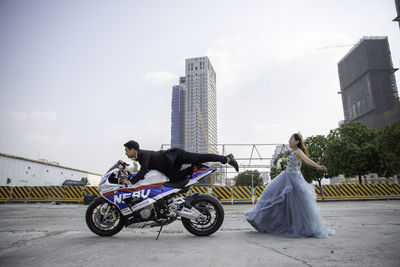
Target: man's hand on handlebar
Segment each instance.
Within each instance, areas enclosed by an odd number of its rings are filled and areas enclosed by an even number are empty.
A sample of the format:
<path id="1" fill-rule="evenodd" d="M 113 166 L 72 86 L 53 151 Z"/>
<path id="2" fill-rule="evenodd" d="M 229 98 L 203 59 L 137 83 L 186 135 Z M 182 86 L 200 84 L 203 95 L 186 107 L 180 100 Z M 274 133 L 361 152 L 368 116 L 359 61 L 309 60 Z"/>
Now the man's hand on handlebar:
<path id="1" fill-rule="evenodd" d="M 131 184 L 129 180 L 124 178 L 120 180 L 121 185 L 122 184 L 129 185 Z"/>

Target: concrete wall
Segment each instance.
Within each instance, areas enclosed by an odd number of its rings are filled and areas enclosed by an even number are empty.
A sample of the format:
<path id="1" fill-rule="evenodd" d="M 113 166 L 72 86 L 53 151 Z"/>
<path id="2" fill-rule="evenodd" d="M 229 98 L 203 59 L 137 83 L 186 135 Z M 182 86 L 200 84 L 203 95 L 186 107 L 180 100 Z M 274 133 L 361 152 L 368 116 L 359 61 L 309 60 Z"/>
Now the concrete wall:
<path id="1" fill-rule="evenodd" d="M 91 185 L 98 185 L 101 175 L 66 167 L 51 164 L 15 156 L 0 153 L 0 186 L 38 186 L 61 185 L 66 180 L 80 180 L 86 177 Z"/>

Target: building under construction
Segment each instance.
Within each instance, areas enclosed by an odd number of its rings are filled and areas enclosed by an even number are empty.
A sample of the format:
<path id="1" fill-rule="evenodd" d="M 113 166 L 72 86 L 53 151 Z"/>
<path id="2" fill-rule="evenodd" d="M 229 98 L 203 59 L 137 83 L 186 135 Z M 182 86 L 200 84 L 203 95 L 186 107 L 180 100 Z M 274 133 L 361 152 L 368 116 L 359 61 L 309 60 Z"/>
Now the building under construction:
<path id="1" fill-rule="evenodd" d="M 345 122 L 358 121 L 371 128 L 378 128 L 383 127 L 388 124 L 400 120 L 400 103 L 394 74 L 397 69 L 393 68 L 392 60 L 388 41 L 388 37 L 363 37 L 347 54 L 338 64 L 338 68 Z"/>

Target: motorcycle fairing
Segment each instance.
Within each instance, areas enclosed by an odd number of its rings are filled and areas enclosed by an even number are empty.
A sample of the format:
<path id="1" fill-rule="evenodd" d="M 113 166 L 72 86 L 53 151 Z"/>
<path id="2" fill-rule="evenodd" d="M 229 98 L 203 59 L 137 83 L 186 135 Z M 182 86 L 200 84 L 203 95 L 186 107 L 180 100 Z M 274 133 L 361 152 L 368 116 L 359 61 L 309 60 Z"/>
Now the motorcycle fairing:
<path id="1" fill-rule="evenodd" d="M 165 183 L 157 183 L 159 184 L 148 185 L 136 188 L 124 188 L 111 191 L 103 193 L 102 196 L 110 202 L 118 206 L 118 207 L 123 213 L 125 215 L 132 213 L 132 212 L 151 204 L 157 200 L 162 198 L 167 195 L 180 191 L 182 189 L 178 189 L 162 185 Z M 140 202 L 131 207 L 130 210 L 124 199 L 128 198 L 136 199 Z"/>
<path id="2" fill-rule="evenodd" d="M 143 181 L 144 185 L 140 184 L 139 185 L 135 184 L 138 187 L 119 188 L 115 188 L 111 190 L 99 193 L 108 201 L 116 205 L 120 209 L 124 216 L 130 215 L 135 211 L 143 208 L 168 195 L 179 192 L 182 188 L 174 188 L 163 185 L 167 182 L 164 180 L 161 182 L 150 184 L 146 184 L 153 179 L 148 179 L 148 181 Z M 184 187 L 187 187 L 195 183 L 202 178 L 211 173 L 215 171 L 215 169 L 195 169 L 191 177 L 190 182 Z M 136 204 L 131 207 L 130 208 L 124 200 L 128 198 L 131 198 L 135 200 Z M 101 181 L 100 185 L 104 183 L 113 172 L 114 171 L 109 171 Z M 152 171 L 155 175 L 154 179 L 161 179 L 157 178 L 157 171 Z M 164 179 L 163 177 L 160 178 Z"/>
<path id="3" fill-rule="evenodd" d="M 206 173 L 208 174 L 213 169 L 204 169 L 206 170 L 200 169 L 195 169 L 193 172 L 191 179 L 193 179 L 197 178 L 202 175 Z"/>

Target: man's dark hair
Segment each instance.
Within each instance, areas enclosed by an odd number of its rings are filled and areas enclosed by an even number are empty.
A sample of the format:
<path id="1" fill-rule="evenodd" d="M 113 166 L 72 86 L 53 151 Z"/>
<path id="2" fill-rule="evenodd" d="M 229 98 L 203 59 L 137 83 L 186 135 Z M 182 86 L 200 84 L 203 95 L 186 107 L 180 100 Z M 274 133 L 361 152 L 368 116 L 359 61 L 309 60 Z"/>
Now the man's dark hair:
<path id="1" fill-rule="evenodd" d="M 132 148 L 138 151 L 139 149 L 139 144 L 135 141 L 131 140 L 129 141 L 123 145 L 129 149 L 133 149 Z"/>

